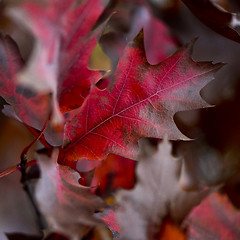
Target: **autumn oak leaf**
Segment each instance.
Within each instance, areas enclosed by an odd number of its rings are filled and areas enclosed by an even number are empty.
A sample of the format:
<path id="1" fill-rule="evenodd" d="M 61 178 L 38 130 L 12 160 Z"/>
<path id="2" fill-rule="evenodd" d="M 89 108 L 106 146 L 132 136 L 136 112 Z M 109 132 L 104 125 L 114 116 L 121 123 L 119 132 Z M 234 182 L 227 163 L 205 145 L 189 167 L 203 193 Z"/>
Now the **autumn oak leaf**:
<path id="1" fill-rule="evenodd" d="M 116 71 L 113 77 L 114 86 L 110 85 L 107 89 L 101 90 L 96 87 L 91 89 L 91 91 L 81 108 L 76 111 L 76 115 L 65 124 L 65 146 L 61 150 L 62 159 L 59 160 L 65 164 L 83 158 L 91 160 L 98 159 L 102 159 L 109 153 L 113 153 L 128 158 L 135 159 L 138 152 L 138 147 L 137 140 L 143 137 L 148 137 L 163 138 L 166 133 L 171 140 L 183 139 L 187 139 L 178 129 L 174 122 L 173 117 L 176 112 L 209 106 L 201 97 L 199 92 L 207 83 L 213 79 L 213 75 L 222 65 L 221 63 L 213 64 L 210 62 L 194 62 L 191 57 L 193 42 L 175 53 L 164 61 L 157 65 L 150 65 L 146 60 L 143 43 L 143 35 L 141 31 L 134 41 L 129 44 L 120 60 Z"/>
<path id="2" fill-rule="evenodd" d="M 55 149 L 52 154 L 51 158 L 43 154 L 39 154 L 37 159 L 41 170 L 41 177 L 38 181 L 36 187 L 35 196 L 41 211 L 45 217 L 49 225 L 49 230 L 58 232 L 68 236 L 73 240 L 78 239 L 84 235 L 88 231 L 90 227 L 101 225 L 102 221 L 98 218 L 94 216 L 94 212 L 101 210 L 105 207 L 104 201 L 95 195 L 92 194 L 90 188 L 82 186 L 78 183 L 79 175 L 74 171 L 68 167 L 59 165 L 57 164 L 58 150 Z"/>
<path id="3" fill-rule="evenodd" d="M 187 239 L 192 240 L 204 239 L 208 240 L 212 239 L 223 240 L 236 240 L 240 238 L 239 223 L 240 225 L 240 211 L 233 206 L 226 195 L 220 194 L 216 192 L 211 194 L 205 199 L 201 203 L 201 204 L 192 210 L 192 211 L 184 222 L 184 224 L 188 229 Z"/>
<path id="4" fill-rule="evenodd" d="M 0 35 L 0 94 L 5 100 L 9 105 L 5 105 L 3 111 L 7 116 L 17 119 L 27 125 L 32 127 L 36 129 L 42 129 L 43 125 L 47 120 L 51 109 L 49 105 L 50 96 L 47 94 L 39 94 L 36 92 L 19 84 L 16 80 L 16 74 L 21 71 L 24 65 L 24 62 L 22 58 L 17 45 L 11 37 L 7 36 Z"/>
<path id="5" fill-rule="evenodd" d="M 52 109 L 52 114 L 51 123 L 56 129 L 60 129 L 64 123 L 64 118 L 62 114 L 80 106 L 88 93 L 92 84 L 97 82 L 102 76 L 99 72 L 89 70 L 87 66 L 91 54 L 97 42 L 97 37 L 100 33 L 103 26 L 99 27 L 95 31 L 91 31 L 101 13 L 102 13 L 106 1 L 89 0 L 80 2 L 72 0 L 64 0 L 58 1 L 52 0 L 42 4 L 30 1 L 27 1 L 17 7 L 9 9 L 8 14 L 22 27 L 26 28 L 34 37 L 34 47 L 31 55 L 24 69 L 18 73 L 17 78 L 19 83 L 23 86 L 33 90 L 39 94 L 46 93 L 52 96 L 48 103 Z M 53 145 L 62 145 L 58 143 L 49 143 Z"/>

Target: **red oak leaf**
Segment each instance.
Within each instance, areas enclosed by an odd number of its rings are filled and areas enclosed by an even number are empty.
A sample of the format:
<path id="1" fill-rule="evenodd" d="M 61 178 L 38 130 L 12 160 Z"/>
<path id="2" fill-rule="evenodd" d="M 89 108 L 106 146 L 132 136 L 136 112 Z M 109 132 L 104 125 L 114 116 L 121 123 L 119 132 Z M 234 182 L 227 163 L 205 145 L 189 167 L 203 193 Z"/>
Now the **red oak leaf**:
<path id="1" fill-rule="evenodd" d="M 239 43 L 240 43 L 240 35 L 233 29 L 240 25 L 240 22 L 239 17 L 236 13 L 232 13 L 225 10 L 216 3 L 215 1 L 211 0 L 197 0 L 193 1 L 189 0 L 182 0 L 193 13 L 205 24 L 210 28 L 216 32 L 230 39 Z"/>
<path id="2" fill-rule="evenodd" d="M 7 36 L 5 37 L 1 35 L 0 38 L 0 83 L 1 87 L 0 90 L 0 94 L 11 107 L 8 105 L 6 105 L 3 111 L 7 115 L 19 120 L 32 127 L 37 129 L 41 129 L 48 118 L 50 112 L 50 108 L 48 103 L 50 98 L 49 94 L 37 94 L 37 92 L 19 85 L 15 78 L 16 73 L 17 73 L 22 69 L 23 65 L 23 61 L 20 54 L 19 50 L 15 42 L 11 38 Z M 49 136 L 49 139 L 54 138 L 58 138 L 58 132 L 55 136 L 51 135 L 51 128 L 49 127 L 46 134 Z"/>
<path id="3" fill-rule="evenodd" d="M 213 64 L 209 62 L 203 62 L 199 63 L 195 62 L 191 59 L 192 44 L 181 49 L 173 55 L 161 63 L 153 66 L 148 63 L 145 56 L 143 42 L 143 34 L 141 32 L 134 41 L 128 46 L 119 62 L 116 72 L 113 77 L 114 86 L 109 86 L 109 88 L 104 90 L 93 88 L 81 108 L 76 111 L 76 115 L 65 125 L 65 146 L 61 151 L 62 153 L 61 158 L 65 155 L 65 159 L 58 159 L 61 162 L 71 162 L 83 158 L 92 159 L 103 159 L 108 153 L 112 153 L 126 157 L 135 159 L 138 152 L 138 139 L 144 137 L 151 137 L 162 138 L 167 134 L 171 140 L 187 138 L 176 128 L 173 118 L 175 112 L 209 106 L 200 96 L 199 92 L 213 77 L 213 75 L 223 64 Z"/>
<path id="4" fill-rule="evenodd" d="M 102 11 L 104 6 L 103 1 L 90 0 L 79 3 L 72 0 L 64 0 L 58 1 L 53 0 L 41 5 L 38 3 L 29 1 L 17 8 L 10 9 L 9 14 L 23 26 L 24 26 L 35 36 L 35 45 L 31 56 L 26 67 L 18 75 L 18 79 L 21 84 L 40 93 L 51 93 L 52 99 L 48 104 L 52 106 L 53 112 L 52 122 L 54 126 L 62 125 L 63 121 L 62 113 L 70 110 L 79 107 L 88 93 L 90 86 L 101 78 L 101 73 L 94 71 L 90 71 L 87 66 L 90 55 L 96 43 L 96 38 L 100 30 L 91 31 Z"/>
<path id="5" fill-rule="evenodd" d="M 62 112 L 66 112 L 81 106 L 86 96 L 89 92 L 91 85 L 99 80 L 103 75 L 97 71 L 88 70 L 88 62 L 93 49 L 97 43 L 97 38 L 101 31 L 104 25 L 101 26 L 91 33 L 92 28 L 98 19 L 103 10 L 105 0 L 88 0 L 80 7 L 70 14 L 71 21 L 69 21 L 70 25 L 69 27 L 73 35 L 70 39 L 68 35 L 66 35 L 65 48 L 65 52 L 61 50 L 61 63 L 60 82 L 58 90 L 58 95 L 60 107 Z M 72 27 L 71 23 L 74 23 L 74 27 Z"/>
<path id="6" fill-rule="evenodd" d="M 35 196 L 42 213 L 45 217 L 49 226 L 49 230 L 53 232 L 58 232 L 70 237 L 71 240 L 78 239 L 82 237 L 90 229 L 88 228 L 104 224 L 101 220 L 94 215 L 94 213 L 104 208 L 105 204 L 103 200 L 91 193 L 90 188 L 82 186 L 78 183 L 79 177 L 78 173 L 68 167 L 59 165 L 57 163 L 58 150 L 55 149 L 52 154 L 51 158 L 45 155 L 38 155 L 37 159 L 41 170 L 41 177 L 38 181 L 36 187 Z"/>
<path id="7" fill-rule="evenodd" d="M 218 240 L 233 240 L 240 239 L 240 233 L 239 229 L 240 219 L 240 211 L 235 208 L 230 202 L 226 195 L 221 195 L 217 193 L 213 193 L 208 197 L 198 206 L 193 210 L 185 222 L 185 223 L 189 229 L 187 239 L 192 240 L 202 239 L 207 240 L 217 239 Z"/>

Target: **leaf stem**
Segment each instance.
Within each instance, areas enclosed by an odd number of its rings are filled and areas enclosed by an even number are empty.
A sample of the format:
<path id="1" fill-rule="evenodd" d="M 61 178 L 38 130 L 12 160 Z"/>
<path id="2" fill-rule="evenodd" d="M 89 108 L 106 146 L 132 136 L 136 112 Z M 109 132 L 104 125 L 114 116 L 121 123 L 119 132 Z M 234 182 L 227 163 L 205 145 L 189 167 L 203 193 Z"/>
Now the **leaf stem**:
<path id="1" fill-rule="evenodd" d="M 46 224 L 45 220 L 42 215 L 39 209 L 33 196 L 33 192 L 32 191 L 30 182 L 27 178 L 27 174 L 26 172 L 27 166 L 22 164 L 20 170 L 22 174 L 21 181 L 23 188 L 27 195 L 32 205 L 37 217 L 37 221 L 41 235 L 42 237 L 43 235 L 43 234 L 42 230 L 46 228 Z"/>
<path id="2" fill-rule="evenodd" d="M 17 165 L 18 170 L 20 170 L 21 174 L 21 180 L 20 180 L 23 186 L 23 188 L 27 195 L 33 207 L 37 217 L 37 220 L 39 228 L 41 235 L 42 238 L 43 236 L 43 232 L 42 230 L 46 228 L 46 222 L 38 207 L 38 206 L 34 198 L 34 196 L 31 188 L 31 184 L 28 177 L 27 171 L 26 171 L 28 166 L 30 165 L 28 162 L 27 158 L 27 154 L 30 148 L 40 139 L 44 132 L 51 117 L 51 113 L 50 113 L 48 118 L 44 124 L 44 125 L 41 131 L 34 141 L 33 141 L 26 147 L 23 150 L 20 157 L 21 159 L 20 164 Z M 36 160 L 34 164 L 31 160 L 32 164 L 31 165 L 35 165 L 36 164 Z"/>
<path id="3" fill-rule="evenodd" d="M 26 163 L 27 161 L 26 156 L 30 148 L 42 137 L 43 133 L 45 130 L 48 124 L 52 114 L 50 113 L 48 118 L 45 122 L 42 129 L 39 134 L 35 139 L 35 140 L 30 143 L 27 147 L 25 147 L 21 154 L 20 159 L 21 157 L 21 162 L 20 164 L 24 163 L 26 159 Z"/>

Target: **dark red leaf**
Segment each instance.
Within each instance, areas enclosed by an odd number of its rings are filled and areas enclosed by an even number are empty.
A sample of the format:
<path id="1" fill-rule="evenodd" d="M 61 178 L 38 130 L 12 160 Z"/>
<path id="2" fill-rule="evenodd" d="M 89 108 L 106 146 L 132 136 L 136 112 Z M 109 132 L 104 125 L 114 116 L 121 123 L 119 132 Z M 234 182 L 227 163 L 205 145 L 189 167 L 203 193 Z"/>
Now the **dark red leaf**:
<path id="1" fill-rule="evenodd" d="M 20 54 L 19 50 L 15 42 L 11 38 L 7 36 L 5 37 L 1 35 L 0 38 L 0 83 L 1 87 L 0 90 L 0 94 L 10 106 L 6 106 L 3 111 L 7 115 L 24 122 L 26 124 L 36 129 L 41 129 L 48 118 L 50 112 L 50 108 L 49 104 L 50 96 L 49 94 L 40 94 L 30 88 L 21 86 L 15 79 L 15 75 L 22 69 L 23 65 L 23 61 Z M 58 138 L 58 133 L 51 135 L 52 131 L 50 125 L 47 131 L 47 135 L 49 139 Z"/>
<path id="2" fill-rule="evenodd" d="M 197 17 L 205 24 L 213 30 L 218 33 L 224 36 L 225 37 L 237 42 L 240 43 L 240 35 L 233 29 L 240 25 L 240 22 L 239 17 L 236 13 L 232 13 L 225 10 L 218 5 L 215 1 L 211 0 L 182 0 L 196 16 Z"/>
<path id="3" fill-rule="evenodd" d="M 59 141 L 56 143 L 49 141 L 50 136 L 56 131 L 62 131 L 61 127 L 63 123 L 63 118 L 62 113 L 69 111 L 80 106 L 87 95 L 92 84 L 97 82 L 102 76 L 99 72 L 89 70 L 87 66 L 91 53 L 97 42 L 97 37 L 101 30 L 101 27 L 93 31 L 91 31 L 102 11 L 104 7 L 104 1 L 89 0 L 79 3 L 72 0 L 64 0 L 58 1 L 52 0 L 44 4 L 28 1 L 18 7 L 9 10 L 9 14 L 22 26 L 28 29 L 35 37 L 35 42 L 32 54 L 26 66 L 17 76 L 18 80 L 25 89 L 30 89 L 28 94 L 47 95 L 50 97 L 42 99 L 45 103 L 45 109 L 51 108 L 53 113 L 51 123 L 55 127 L 49 135 L 47 139 L 52 145 L 60 145 Z M 40 108 L 35 108 L 39 116 Z M 37 129 L 42 129 L 38 126 Z"/>
<path id="4" fill-rule="evenodd" d="M 229 201 L 226 195 L 221 195 L 217 193 L 214 193 L 204 200 L 199 206 L 195 208 L 186 220 L 186 224 L 189 228 L 188 235 L 188 240 L 196 240 L 201 239 L 208 240 L 212 239 L 223 240 L 227 239 L 228 240 L 235 240 L 240 239 L 240 232 L 239 228 L 240 220 L 240 211 L 233 207 L 233 206 Z"/>
<path id="5" fill-rule="evenodd" d="M 88 0 L 69 15 L 69 27 L 73 35 L 70 39 L 68 33 L 66 33 L 66 39 L 64 47 L 65 52 L 61 50 L 61 63 L 60 82 L 58 90 L 58 95 L 60 107 L 62 112 L 67 112 L 80 106 L 85 98 L 88 94 L 92 84 L 97 82 L 102 76 L 100 72 L 89 70 L 87 66 L 91 54 L 97 42 L 97 38 L 102 30 L 102 26 L 91 33 L 91 31 L 103 10 L 105 1 L 99 0 Z M 74 27 L 71 25 L 74 24 Z"/>
<path id="6" fill-rule="evenodd" d="M 93 214 L 98 211 L 99 211 L 105 207 L 104 201 L 91 193 L 90 188 L 83 186 L 78 183 L 79 177 L 78 173 L 68 167 L 59 165 L 57 163 L 58 150 L 55 149 L 52 154 L 51 158 L 45 155 L 41 154 L 37 158 L 41 172 L 41 177 L 38 181 L 36 186 L 35 197 L 42 213 L 47 221 L 49 230 L 55 232 L 61 233 L 73 239 L 78 239 L 85 235 L 90 228 L 101 225 L 102 221 Z"/>
<path id="7" fill-rule="evenodd" d="M 138 151 L 138 147 L 137 142 L 139 138 L 146 137 L 150 137 L 163 138 L 166 133 L 170 139 L 187 139 L 177 128 L 172 118 L 176 112 L 186 110 L 209 106 L 200 96 L 199 92 L 213 77 L 213 75 L 223 64 L 213 64 L 209 62 L 196 63 L 191 58 L 192 45 L 183 48 L 160 64 L 153 66 L 148 63 L 144 54 L 143 37 L 142 32 L 126 49 L 122 58 L 120 59 L 117 70 L 113 77 L 114 86 L 110 86 L 105 90 L 101 90 L 97 88 L 92 88 L 90 93 L 83 106 L 76 111 L 76 115 L 66 123 L 65 130 L 65 147 L 60 151 L 62 152 L 60 161 L 65 163 L 75 161 L 82 158 L 86 158 L 91 160 L 98 159 L 102 159 L 109 153 L 114 153 L 129 158 L 136 158 Z"/>

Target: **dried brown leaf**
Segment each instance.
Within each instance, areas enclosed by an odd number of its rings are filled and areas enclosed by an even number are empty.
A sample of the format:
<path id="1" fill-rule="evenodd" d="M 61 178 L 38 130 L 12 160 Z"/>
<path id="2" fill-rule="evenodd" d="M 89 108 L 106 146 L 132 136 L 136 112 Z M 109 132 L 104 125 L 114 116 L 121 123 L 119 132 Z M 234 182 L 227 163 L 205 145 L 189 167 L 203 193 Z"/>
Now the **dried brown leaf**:
<path id="1" fill-rule="evenodd" d="M 154 239 L 160 232 L 163 219 L 168 216 L 176 222 L 181 222 L 191 209 L 201 201 L 208 193 L 208 191 L 198 192 L 186 192 L 179 187 L 179 180 L 182 161 L 173 157 L 171 154 L 171 144 L 164 140 L 158 147 L 157 152 L 153 153 L 151 147 L 145 144 L 142 147 L 144 151 L 139 157 L 139 163 L 137 170 L 138 183 L 132 191 L 121 190 L 116 197 L 119 204 L 120 204 L 120 208 L 117 212 L 117 216 L 122 234 L 122 239 L 136 240 L 138 239 L 147 240 Z"/>

